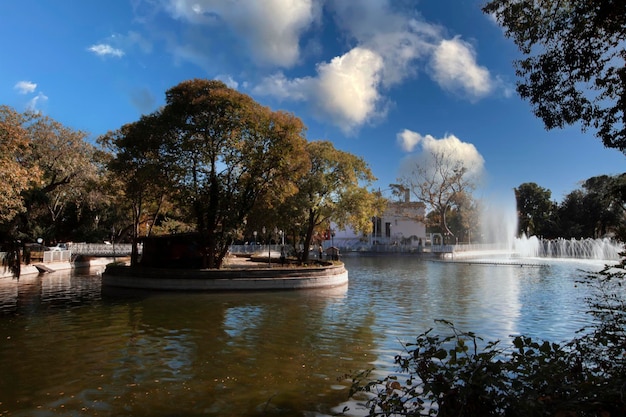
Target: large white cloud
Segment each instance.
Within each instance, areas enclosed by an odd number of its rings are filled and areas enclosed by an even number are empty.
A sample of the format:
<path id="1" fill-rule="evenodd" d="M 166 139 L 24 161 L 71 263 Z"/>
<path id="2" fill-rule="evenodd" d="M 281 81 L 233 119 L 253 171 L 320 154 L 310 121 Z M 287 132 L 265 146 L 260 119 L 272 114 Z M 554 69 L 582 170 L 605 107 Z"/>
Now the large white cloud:
<path id="1" fill-rule="evenodd" d="M 383 60 L 379 55 L 370 50 L 357 47 L 345 54 L 334 58 L 329 62 L 319 64 L 317 68 L 317 75 L 313 77 L 306 77 L 289 80 L 281 73 L 266 78 L 263 83 L 254 89 L 254 93 L 274 96 L 281 99 L 304 100 L 309 102 L 318 117 L 332 121 L 337 126 L 346 133 L 350 133 L 371 118 L 383 111 L 381 107 L 382 99 L 379 90 Z"/>
<path id="2" fill-rule="evenodd" d="M 490 93 L 493 88 L 493 81 L 488 70 L 484 67 L 478 65 L 476 61 L 476 54 L 472 46 L 457 36 L 456 38 L 441 41 L 435 50 L 431 60 L 432 76 L 439 85 L 446 90 L 454 92 L 460 92 L 472 99 L 480 98 Z"/>
<path id="3" fill-rule="evenodd" d="M 285 67 L 290 67 L 297 63 L 300 56 L 300 37 L 313 23 L 317 19 L 320 5 L 313 0 L 269 0 L 261 1 L 239 0 L 228 1 L 218 0 L 168 0 L 167 9 L 172 16 L 198 24 L 213 25 L 219 25 L 224 24 L 245 42 L 248 46 L 246 53 L 251 54 L 257 63 Z"/>
<path id="4" fill-rule="evenodd" d="M 467 170 L 468 175 L 477 180 L 483 176 L 485 160 L 473 144 L 461 141 L 456 135 L 449 134 L 439 139 L 429 135 L 424 135 L 405 129 L 397 135 L 398 142 L 404 150 L 410 152 L 415 150 L 419 147 L 420 151 L 408 155 L 401 163 L 399 171 L 399 177 L 409 176 L 416 166 L 428 167 L 432 165 L 435 158 L 440 155 L 444 155 L 449 161 L 460 161 Z"/>
<path id="5" fill-rule="evenodd" d="M 316 107 L 322 114 L 331 118 L 336 125 L 346 132 L 350 132 L 355 128 L 363 123 L 379 111 L 377 107 L 381 99 L 378 89 L 381 81 L 381 71 L 383 67 L 383 60 L 378 54 L 367 49 L 355 48 L 343 56 L 334 58 L 331 62 L 319 65 L 318 70 L 317 86 L 314 90 Z"/>

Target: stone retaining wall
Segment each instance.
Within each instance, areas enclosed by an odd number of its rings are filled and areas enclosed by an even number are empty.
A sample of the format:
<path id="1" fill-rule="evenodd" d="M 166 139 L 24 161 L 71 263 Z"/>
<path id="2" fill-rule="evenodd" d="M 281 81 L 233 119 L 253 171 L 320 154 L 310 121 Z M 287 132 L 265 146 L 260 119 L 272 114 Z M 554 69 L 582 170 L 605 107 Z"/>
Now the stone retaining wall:
<path id="1" fill-rule="evenodd" d="M 102 276 L 102 285 L 112 287 L 164 290 L 199 291 L 250 290 L 275 290 L 337 287 L 348 283 L 348 272 L 342 263 L 333 265 L 307 268 L 230 269 L 210 270 L 192 270 L 137 267 L 132 268 L 127 266 L 108 265 Z"/>

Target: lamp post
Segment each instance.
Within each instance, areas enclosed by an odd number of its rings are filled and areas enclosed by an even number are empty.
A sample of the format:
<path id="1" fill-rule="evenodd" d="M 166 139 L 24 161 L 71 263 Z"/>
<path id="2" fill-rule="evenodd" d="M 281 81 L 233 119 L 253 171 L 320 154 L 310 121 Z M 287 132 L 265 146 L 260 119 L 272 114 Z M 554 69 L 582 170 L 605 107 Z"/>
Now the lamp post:
<path id="1" fill-rule="evenodd" d="M 284 234 L 283 230 L 279 230 L 279 232 L 278 232 L 280 236 L 281 240 L 281 245 L 284 246 Z"/>
<path id="2" fill-rule="evenodd" d="M 255 231 L 253 232 L 254 238 L 254 244 L 256 248 L 257 240 L 257 231 Z"/>
<path id="3" fill-rule="evenodd" d="M 268 240 L 267 245 L 268 243 L 268 265 L 271 269 L 271 237 L 266 240 Z M 265 236 L 266 230 L 266 229 L 267 228 L 263 227 L 262 231 Z"/>
<path id="4" fill-rule="evenodd" d="M 333 229 L 330 230 L 331 238 L 331 246 L 333 246 L 334 248 L 334 244 L 335 230 Z"/>

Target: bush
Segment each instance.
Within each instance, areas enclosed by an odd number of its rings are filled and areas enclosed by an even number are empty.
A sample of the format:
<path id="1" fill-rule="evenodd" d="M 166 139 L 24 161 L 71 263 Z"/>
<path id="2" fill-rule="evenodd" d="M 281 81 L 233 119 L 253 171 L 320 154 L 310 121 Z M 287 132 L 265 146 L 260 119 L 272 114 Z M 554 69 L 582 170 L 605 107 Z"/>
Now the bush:
<path id="1" fill-rule="evenodd" d="M 593 287 L 593 296 L 587 300 L 594 320 L 592 325 L 579 331 L 579 336 L 563 345 L 546 341 L 536 341 L 524 336 L 515 337 L 510 346 L 502 347 L 498 341 L 485 343 L 473 333 L 459 331 L 452 323 L 440 320 L 450 330 L 446 336 L 433 335 L 431 329 L 417 336 L 416 341 L 404 346 L 404 352 L 394 357 L 399 373 L 376 380 L 369 380 L 370 370 L 352 376 L 351 397 L 358 392 L 365 392 L 369 397 L 367 404 L 370 416 L 397 416 L 482 417 L 495 416 L 512 417 L 545 416 L 576 417 L 593 416 L 610 417 L 626 415 L 625 397 L 626 393 L 626 309 L 622 284 L 625 272 L 623 261 L 619 268 L 608 267 L 599 273 L 589 275 L 584 283 Z"/>

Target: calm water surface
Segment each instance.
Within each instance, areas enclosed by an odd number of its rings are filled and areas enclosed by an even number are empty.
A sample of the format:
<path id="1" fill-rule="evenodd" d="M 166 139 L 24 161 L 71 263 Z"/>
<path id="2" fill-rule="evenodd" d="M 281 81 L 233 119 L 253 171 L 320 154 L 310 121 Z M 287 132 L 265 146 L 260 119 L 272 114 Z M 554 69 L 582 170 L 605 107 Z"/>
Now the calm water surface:
<path id="1" fill-rule="evenodd" d="M 436 319 L 452 320 L 459 329 L 472 331 L 487 340 L 509 341 L 509 335 L 522 334 L 555 341 L 570 339 L 586 322 L 585 287 L 576 284 L 576 278 L 601 268 L 601 263 L 544 262 L 537 266 L 479 265 L 434 262 L 407 257 L 353 257 L 344 258 L 350 277 L 349 285 L 339 289 L 251 293 L 112 293 L 101 290 L 99 270 L 25 277 L 18 281 L 0 277 L 0 416 L 193 416 L 328 415 L 341 409 L 347 400 L 348 383 L 341 375 L 374 366 L 382 375 L 393 372 L 393 356 L 401 351 L 402 345 L 430 327 L 437 327 Z"/>

